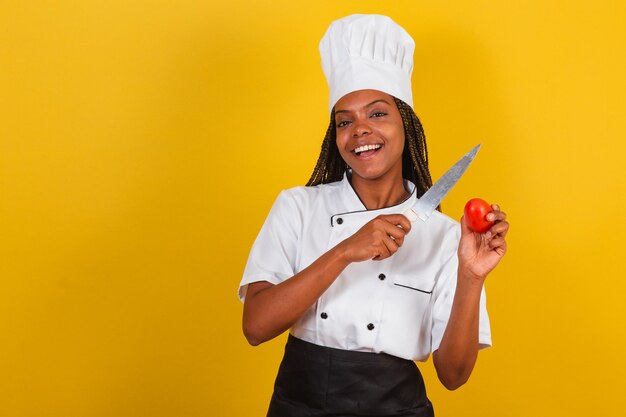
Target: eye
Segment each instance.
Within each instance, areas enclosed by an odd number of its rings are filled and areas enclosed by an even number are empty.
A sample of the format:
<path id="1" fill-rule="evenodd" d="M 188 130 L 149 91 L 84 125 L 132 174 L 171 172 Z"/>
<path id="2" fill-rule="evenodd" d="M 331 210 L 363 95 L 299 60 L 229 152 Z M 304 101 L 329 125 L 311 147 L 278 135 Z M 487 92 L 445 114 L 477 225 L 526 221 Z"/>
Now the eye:
<path id="1" fill-rule="evenodd" d="M 339 128 L 347 126 L 349 123 L 350 122 L 346 120 L 342 120 L 344 121 L 340 121 L 337 125 L 337 128 Z"/>
<path id="2" fill-rule="evenodd" d="M 375 118 L 386 116 L 387 114 L 383 112 L 376 112 L 372 114 L 372 117 L 377 117 Z"/>

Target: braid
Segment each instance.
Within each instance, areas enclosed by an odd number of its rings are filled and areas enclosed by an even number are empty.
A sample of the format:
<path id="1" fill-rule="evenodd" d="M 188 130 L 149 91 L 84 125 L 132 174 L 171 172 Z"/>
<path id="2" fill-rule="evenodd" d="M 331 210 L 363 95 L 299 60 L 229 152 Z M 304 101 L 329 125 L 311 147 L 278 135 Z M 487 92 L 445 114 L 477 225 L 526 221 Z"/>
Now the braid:
<path id="1" fill-rule="evenodd" d="M 428 153 L 424 131 L 420 121 L 411 107 L 404 102 L 394 97 L 394 99 L 399 110 L 403 122 L 405 134 L 405 145 L 403 155 L 403 177 L 413 182 L 416 186 L 417 196 L 420 197 L 432 186 L 432 181 L 428 166 Z"/>
<path id="2" fill-rule="evenodd" d="M 336 134 L 334 108 L 331 112 L 330 122 L 325 137 L 322 143 L 320 154 L 318 160 L 311 176 L 306 185 L 311 186 L 338 181 L 342 179 L 344 173 L 347 169 L 347 165 L 341 157 L 336 144 Z"/>
<path id="3" fill-rule="evenodd" d="M 405 135 L 405 142 L 402 160 L 403 178 L 415 183 L 417 196 L 421 197 L 432 185 L 432 181 L 428 166 L 428 154 L 424 131 L 420 121 L 411 107 L 404 102 L 394 97 L 395 102 L 402 118 Z M 341 157 L 336 144 L 336 135 L 334 108 L 331 112 L 330 123 L 321 147 L 321 151 L 318 160 L 311 176 L 306 185 L 311 186 L 333 182 L 341 180 L 348 167 Z"/>

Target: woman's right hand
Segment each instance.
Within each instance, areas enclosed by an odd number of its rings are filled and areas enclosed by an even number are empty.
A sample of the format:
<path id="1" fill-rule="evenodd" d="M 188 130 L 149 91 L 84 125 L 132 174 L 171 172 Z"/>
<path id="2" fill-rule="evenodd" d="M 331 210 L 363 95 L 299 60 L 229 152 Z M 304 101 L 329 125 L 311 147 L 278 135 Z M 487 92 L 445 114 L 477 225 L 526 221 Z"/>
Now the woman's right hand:
<path id="1" fill-rule="evenodd" d="M 403 244 L 405 235 L 411 230 L 411 222 L 403 214 L 392 214 L 390 215 L 380 215 L 370 221 L 366 224 L 353 235 L 337 245 L 336 249 L 340 251 L 344 260 L 349 263 L 370 260 L 382 260 L 387 258 L 394 254 Z"/>
<path id="2" fill-rule="evenodd" d="M 380 260 L 390 257 L 403 244 L 405 235 L 410 231 L 411 225 L 408 219 L 399 213 L 392 215 L 380 215 L 366 224 L 354 234 L 321 256 L 307 267 L 290 278 L 276 285 L 263 281 L 248 284 L 244 307 L 243 322 L 244 333 L 250 344 L 257 345 L 275 337 L 291 327 L 317 300 L 330 286 L 349 263 L 363 261 L 371 259 Z"/>

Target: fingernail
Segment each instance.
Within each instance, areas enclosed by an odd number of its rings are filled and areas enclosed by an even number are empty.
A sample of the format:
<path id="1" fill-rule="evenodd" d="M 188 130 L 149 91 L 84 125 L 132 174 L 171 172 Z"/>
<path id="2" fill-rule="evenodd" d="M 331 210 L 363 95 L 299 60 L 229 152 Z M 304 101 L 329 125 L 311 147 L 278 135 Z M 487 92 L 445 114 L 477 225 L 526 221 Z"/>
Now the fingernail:
<path id="1" fill-rule="evenodd" d="M 487 213 L 486 219 L 489 221 L 494 221 L 495 219 L 495 214 L 493 213 L 489 213 L 488 215 Z"/>

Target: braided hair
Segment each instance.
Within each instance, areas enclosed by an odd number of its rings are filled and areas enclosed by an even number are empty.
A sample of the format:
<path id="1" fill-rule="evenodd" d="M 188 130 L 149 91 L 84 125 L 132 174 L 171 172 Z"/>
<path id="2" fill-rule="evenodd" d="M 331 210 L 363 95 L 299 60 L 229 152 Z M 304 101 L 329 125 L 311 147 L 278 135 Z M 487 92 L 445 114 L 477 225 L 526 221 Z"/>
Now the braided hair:
<path id="1" fill-rule="evenodd" d="M 394 97 L 395 102 L 402 118 L 405 135 L 405 141 L 402 159 L 402 172 L 403 178 L 408 180 L 415 184 L 418 198 L 422 196 L 432 185 L 432 181 L 428 166 L 428 155 L 424 131 L 420 121 L 411 107 L 404 102 Z M 330 123 L 321 147 L 320 155 L 312 174 L 306 185 L 311 186 L 333 182 L 341 180 L 348 167 L 339 152 L 336 143 L 335 111 L 331 111 Z"/>

